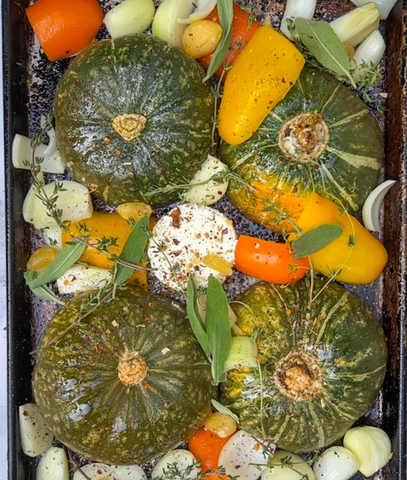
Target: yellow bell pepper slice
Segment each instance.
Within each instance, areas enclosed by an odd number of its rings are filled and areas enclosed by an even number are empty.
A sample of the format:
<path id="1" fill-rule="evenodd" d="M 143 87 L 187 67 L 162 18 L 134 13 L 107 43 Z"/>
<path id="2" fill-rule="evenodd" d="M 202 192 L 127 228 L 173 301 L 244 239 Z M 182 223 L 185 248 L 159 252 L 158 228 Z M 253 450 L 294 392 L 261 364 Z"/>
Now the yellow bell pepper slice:
<path id="1" fill-rule="evenodd" d="M 223 96 L 220 105 L 218 120 L 218 129 L 220 137 L 230 145 L 237 145 L 249 139 L 259 127 L 268 114 L 286 95 L 298 78 L 305 63 L 304 58 L 297 48 L 285 37 L 269 26 L 264 25 L 259 28 L 235 60 L 231 69 L 228 73 L 225 83 Z"/>
<path id="2" fill-rule="evenodd" d="M 323 224 L 333 224 L 342 226 L 343 231 L 340 237 L 310 256 L 314 269 L 326 276 L 330 277 L 334 274 L 336 280 L 355 284 L 367 284 L 376 280 L 386 265 L 388 258 L 387 252 L 383 245 L 366 229 L 360 223 L 357 219 L 345 212 L 335 203 L 316 194 L 312 193 L 308 199 L 303 212 L 297 222 L 298 227 L 303 234 Z M 293 241 L 298 235 L 291 234 L 288 240 Z M 335 275 L 337 271 L 341 272 Z"/>
<path id="3" fill-rule="evenodd" d="M 94 248 L 87 247 L 80 259 L 80 261 L 99 268 L 112 269 L 114 264 L 111 255 L 120 255 L 123 247 L 132 230 L 130 225 L 119 213 L 106 213 L 94 212 L 91 218 L 75 223 L 70 224 L 69 229 L 69 233 L 63 230 L 62 239 L 63 245 L 72 240 L 72 236 L 77 236 L 81 230 L 81 226 L 85 226 L 90 232 L 88 242 L 95 245 L 99 239 L 112 237 L 116 238 L 116 246 L 108 246 L 109 255 L 99 251 Z M 136 270 L 129 279 L 128 283 L 139 287 L 145 290 L 148 290 L 147 274 L 146 270 Z M 133 217 L 136 222 L 140 219 Z"/>

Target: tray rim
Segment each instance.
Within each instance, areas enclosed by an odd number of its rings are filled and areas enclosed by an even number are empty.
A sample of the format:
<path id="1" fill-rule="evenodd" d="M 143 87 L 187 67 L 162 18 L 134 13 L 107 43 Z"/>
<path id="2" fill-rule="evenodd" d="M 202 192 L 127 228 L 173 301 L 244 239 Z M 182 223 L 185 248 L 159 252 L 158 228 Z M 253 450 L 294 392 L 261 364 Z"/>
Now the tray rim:
<path id="1" fill-rule="evenodd" d="M 6 240 L 7 252 L 6 256 L 7 274 L 7 304 L 8 326 L 7 332 L 8 392 L 8 406 L 7 415 L 9 444 L 8 455 L 9 479 L 28 480 L 32 477 L 20 476 L 27 474 L 22 469 L 22 462 L 28 464 L 27 459 L 22 460 L 22 455 L 19 451 L 19 437 L 17 411 L 19 397 L 21 397 L 21 379 L 17 378 L 17 358 L 22 352 L 29 355 L 29 348 L 18 345 L 18 333 L 15 329 L 14 319 L 22 314 L 16 314 L 16 299 L 23 292 L 25 312 L 30 312 L 28 297 L 22 286 L 21 275 L 16 266 L 16 251 L 14 239 L 17 229 L 15 222 L 16 201 L 21 200 L 21 192 L 16 192 L 15 172 L 11 164 L 11 139 L 14 132 L 15 113 L 13 109 L 12 88 L 13 61 L 12 57 L 13 43 L 11 23 L 11 5 L 14 0 L 2 0 L 3 35 L 3 50 L 4 135 L 6 206 Z M 398 425 L 396 438 L 399 454 L 397 458 L 397 476 L 391 480 L 407 480 L 407 415 L 406 392 L 407 386 L 406 371 L 407 367 L 406 356 L 407 333 L 405 328 L 407 319 L 407 267 L 406 263 L 407 239 L 407 224 L 400 228 L 400 244 L 396 250 L 390 244 L 390 251 L 397 250 L 397 258 L 404 261 L 399 267 L 397 324 L 399 329 L 398 344 L 398 376 L 400 391 L 400 401 L 397 407 Z M 406 117 L 407 99 L 407 76 L 405 40 L 406 32 L 406 16 L 407 0 L 399 0 L 390 17 L 401 16 L 401 21 L 398 25 L 403 39 L 400 46 L 402 64 L 399 71 L 393 69 L 387 74 L 392 82 L 392 73 L 395 82 L 399 81 L 403 99 L 398 112 L 402 134 L 407 135 L 407 121 Z M 397 211 L 393 212 L 394 218 L 407 219 L 407 146 L 405 141 L 394 148 L 400 150 L 400 171 L 402 175 L 400 192 L 403 198 L 398 198 L 393 192 L 386 200 L 386 207 Z M 384 231 L 384 243 L 388 246 L 392 236 Z M 386 175 L 394 172 L 386 161 L 385 168 Z M 31 366 L 31 357 L 24 360 L 24 369 Z M 385 288 L 391 282 L 386 275 L 384 281 Z M 389 141 L 388 125 L 384 134 Z M 399 211 L 394 207 L 400 202 L 402 207 Z M 25 392 L 26 399 L 29 400 L 29 392 Z M 29 318 L 24 326 L 29 328 Z M 386 41 L 390 36 L 388 28 Z M 21 38 L 25 38 L 22 31 Z M 393 290 L 391 284 L 389 290 Z"/>

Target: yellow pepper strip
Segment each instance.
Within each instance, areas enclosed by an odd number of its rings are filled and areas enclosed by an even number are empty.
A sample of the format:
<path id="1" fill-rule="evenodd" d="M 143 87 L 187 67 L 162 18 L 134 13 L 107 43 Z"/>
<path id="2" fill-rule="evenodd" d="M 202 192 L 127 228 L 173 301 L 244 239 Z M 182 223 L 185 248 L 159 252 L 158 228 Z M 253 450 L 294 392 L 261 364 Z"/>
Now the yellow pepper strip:
<path id="1" fill-rule="evenodd" d="M 72 240 L 72 236 L 78 236 L 81 230 L 81 226 L 85 225 L 86 229 L 90 230 L 90 234 L 88 240 L 89 244 L 95 244 L 104 237 L 108 238 L 112 237 L 116 239 L 117 246 L 109 246 L 108 249 L 111 255 L 120 255 L 123 247 L 132 229 L 129 223 L 117 213 L 106 213 L 94 212 L 91 218 L 75 223 L 70 224 L 69 229 L 69 233 L 63 231 L 62 238 L 63 245 Z M 80 259 L 80 261 L 99 268 L 112 269 L 114 264 L 111 256 L 92 248 L 87 247 Z M 134 272 L 128 281 L 131 285 L 135 285 L 148 291 L 147 274 L 146 270 L 140 270 Z M 140 218 L 134 218 L 135 222 Z"/>
<path id="2" fill-rule="evenodd" d="M 304 58 L 295 46 L 282 35 L 269 26 L 260 27 L 237 57 L 226 79 L 218 117 L 218 129 L 220 137 L 230 145 L 237 145 L 249 139 L 259 127 L 270 111 L 284 98 L 299 76 L 305 63 Z"/>
<path id="3" fill-rule="evenodd" d="M 312 192 L 301 215 L 296 224 L 303 234 L 323 224 L 333 224 L 343 226 L 343 231 L 339 238 L 310 256 L 314 269 L 326 276 L 330 277 L 335 272 L 340 271 L 335 280 L 357 284 L 368 284 L 377 279 L 387 263 L 388 255 L 383 245 L 366 229 L 361 225 L 359 221 L 345 212 L 335 203 Z M 291 234 L 289 240 L 294 240 L 297 235 Z M 353 239 L 354 246 L 349 245 Z"/>

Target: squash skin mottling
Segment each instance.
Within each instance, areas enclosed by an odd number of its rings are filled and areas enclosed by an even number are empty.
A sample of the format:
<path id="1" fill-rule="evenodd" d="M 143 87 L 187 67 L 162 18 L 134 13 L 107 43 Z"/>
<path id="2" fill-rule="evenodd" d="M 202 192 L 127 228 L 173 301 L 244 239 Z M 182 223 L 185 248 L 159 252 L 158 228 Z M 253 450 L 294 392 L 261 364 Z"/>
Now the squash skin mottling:
<path id="1" fill-rule="evenodd" d="M 33 389 L 36 402 L 54 435 L 70 448 L 87 458 L 109 464 L 123 465 L 140 464 L 150 460 L 171 449 L 194 433 L 211 413 L 211 398 L 216 398 L 216 390 L 212 387 L 210 366 L 191 330 L 183 307 L 171 301 L 157 297 L 132 287 L 117 292 L 115 301 L 101 306 L 87 318 L 85 324 L 75 326 L 56 344 L 39 350 L 33 378 Z M 118 371 L 119 361 L 128 352 L 139 352 L 148 366 L 147 376 L 138 384 L 127 387 L 119 380 Z M 73 299 L 54 316 L 38 344 L 42 347 L 77 318 L 80 304 L 88 294 L 84 294 Z"/>
<path id="2" fill-rule="evenodd" d="M 381 162 L 384 154 L 382 136 L 376 120 L 370 113 L 367 107 L 357 95 L 341 84 L 330 75 L 306 66 L 295 84 L 284 99 L 273 109 L 252 137 L 241 145 L 233 146 L 222 141 L 220 159 L 253 187 L 249 188 L 235 181 L 231 182 L 228 193 L 233 204 L 252 220 L 275 232 L 292 231 L 292 224 L 286 221 L 281 222 L 273 211 L 264 211 L 272 202 L 286 215 L 294 221 L 301 215 L 307 197 L 312 191 L 339 204 L 347 211 L 354 212 L 360 210 L 369 194 L 375 187 L 379 178 Z M 305 114 L 320 114 L 329 129 L 329 138 L 327 146 L 320 156 L 310 161 L 304 161 L 292 159 L 279 147 L 279 135 L 284 125 L 297 116 Z"/>
<path id="3" fill-rule="evenodd" d="M 268 442 L 276 443 L 279 448 L 295 452 L 308 452 L 318 450 L 341 438 L 357 419 L 366 413 L 374 402 L 383 382 L 386 370 L 387 348 L 383 330 L 371 311 L 359 297 L 335 283 L 330 283 L 314 302 L 312 308 L 308 309 L 310 282 L 306 279 L 295 284 L 282 288 L 276 285 L 259 282 L 241 295 L 233 306 L 238 318 L 236 325 L 248 336 L 258 331 L 259 362 L 262 370 L 262 382 L 257 368 L 239 368 L 228 372 L 226 382 L 221 384 L 221 402 L 239 416 L 241 428 L 253 435 Z M 319 391 L 313 398 L 295 400 L 283 392 L 276 381 L 275 372 L 279 362 L 293 352 L 302 352 L 316 361 L 321 370 L 322 383 Z M 314 293 L 319 292 L 326 282 L 315 278 Z"/>
<path id="4" fill-rule="evenodd" d="M 144 201 L 143 193 L 175 183 L 185 183 L 190 181 L 206 159 L 210 150 L 214 100 L 207 83 L 202 83 L 203 71 L 199 64 L 180 50 L 150 35 L 141 34 L 120 37 L 114 40 L 104 40 L 94 44 L 77 56 L 59 82 L 54 102 L 54 109 L 58 147 L 75 179 L 89 187 L 96 196 L 114 206 L 130 201 Z M 129 141 L 124 140 L 113 127 L 112 123 L 116 117 L 127 114 L 143 115 L 147 120 L 144 129 L 139 136 Z M 165 205 L 176 199 L 176 193 L 161 193 L 148 199 L 152 205 Z"/>

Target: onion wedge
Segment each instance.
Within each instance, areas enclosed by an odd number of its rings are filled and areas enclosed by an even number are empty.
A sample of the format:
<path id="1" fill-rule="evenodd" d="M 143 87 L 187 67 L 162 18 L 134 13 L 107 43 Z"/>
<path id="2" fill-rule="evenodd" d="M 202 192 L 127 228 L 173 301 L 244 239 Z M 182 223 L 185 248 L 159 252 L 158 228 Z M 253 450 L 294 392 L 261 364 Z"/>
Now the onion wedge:
<path id="1" fill-rule="evenodd" d="M 31 165 L 33 153 L 33 149 L 31 143 L 31 139 L 25 136 L 18 134 L 14 136 L 12 147 L 12 163 L 15 168 L 29 170 L 31 169 Z M 64 173 L 66 166 L 62 160 L 57 150 L 53 151 L 51 143 L 48 146 L 43 144 L 38 145 L 35 150 L 35 157 L 41 157 L 43 160 L 41 164 L 41 172 L 50 173 L 60 174 Z M 53 153 L 46 153 L 51 151 Z"/>
<path id="2" fill-rule="evenodd" d="M 23 451 L 27 456 L 34 457 L 43 454 L 52 446 L 53 436 L 49 430 L 47 425 L 37 405 L 29 403 L 19 407 L 19 421 L 21 442 Z"/>
<path id="3" fill-rule="evenodd" d="M 52 447 L 44 454 L 39 463 L 36 472 L 36 480 L 69 480 L 69 469 L 67 457 L 64 448 Z"/>
<path id="4" fill-rule="evenodd" d="M 238 476 L 239 480 L 257 480 L 262 473 L 266 468 L 269 459 L 273 454 L 275 450 L 275 446 L 271 444 L 264 446 L 260 444 L 257 440 L 245 431 L 240 430 L 228 440 L 220 452 L 218 465 L 224 467 L 227 475 L 234 476 Z"/>
<path id="5" fill-rule="evenodd" d="M 397 182 L 394 180 L 387 180 L 374 189 L 370 194 L 366 200 L 362 211 L 363 221 L 364 225 L 368 230 L 378 232 L 380 229 L 380 222 L 379 217 L 381 206 L 385 196 L 390 188 Z"/>
<path id="6" fill-rule="evenodd" d="M 91 463 L 81 467 L 80 471 L 76 471 L 73 477 L 73 480 L 85 480 L 85 476 L 80 472 L 83 472 L 91 480 L 148 480 L 142 468 L 136 465 L 130 466 L 118 466 L 108 465 L 101 463 Z"/>
<path id="7" fill-rule="evenodd" d="M 217 1 L 215 0 L 197 0 L 195 3 L 196 9 L 190 14 L 188 18 L 182 19 L 183 18 L 178 19 L 178 23 L 187 25 L 192 23 L 198 21 L 205 19 L 211 12 L 215 8 Z"/>

